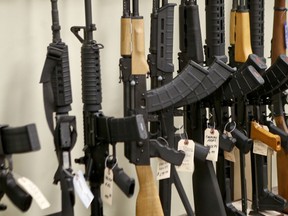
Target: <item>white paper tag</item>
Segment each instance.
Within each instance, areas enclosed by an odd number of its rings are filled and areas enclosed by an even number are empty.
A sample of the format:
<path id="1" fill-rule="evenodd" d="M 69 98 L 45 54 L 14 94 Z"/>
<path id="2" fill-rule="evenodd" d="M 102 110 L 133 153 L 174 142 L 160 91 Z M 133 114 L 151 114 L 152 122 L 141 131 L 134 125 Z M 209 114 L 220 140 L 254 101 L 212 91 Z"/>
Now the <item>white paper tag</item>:
<path id="1" fill-rule="evenodd" d="M 85 207 L 87 208 L 89 207 L 91 203 L 94 198 L 94 197 L 88 186 L 86 182 L 83 174 L 81 170 L 79 170 L 75 175 L 73 178 L 73 182 L 74 188 L 76 192 L 76 193 L 79 197 Z"/>
<path id="2" fill-rule="evenodd" d="M 158 158 L 157 170 L 157 174 L 156 178 L 157 180 L 161 180 L 165 179 L 170 178 L 171 168 L 171 164 L 165 161 L 160 158 Z"/>
<path id="3" fill-rule="evenodd" d="M 253 140 L 253 153 L 265 156 L 267 156 L 268 146 L 264 143 L 258 140 Z"/>
<path id="4" fill-rule="evenodd" d="M 207 160 L 214 161 L 216 162 L 218 159 L 219 141 L 219 132 L 215 129 L 207 128 L 204 133 L 204 146 L 208 146 L 210 148 L 209 151 L 209 152 L 206 158 Z"/>
<path id="5" fill-rule="evenodd" d="M 113 171 L 107 167 L 106 167 L 104 171 L 104 179 L 103 190 L 102 197 L 103 201 L 110 205 L 112 205 L 113 193 Z"/>
<path id="6" fill-rule="evenodd" d="M 234 146 L 232 150 L 230 152 L 226 151 L 224 151 L 224 158 L 229 161 L 232 162 L 236 163 L 234 162 L 236 162 L 235 151 L 236 147 Z"/>
<path id="7" fill-rule="evenodd" d="M 21 177 L 17 179 L 17 182 L 23 187 L 25 191 L 31 195 L 41 209 L 45 209 L 51 206 L 50 205 L 50 204 L 44 196 L 40 190 L 32 181 L 25 177 Z"/>
<path id="8" fill-rule="evenodd" d="M 187 140 L 181 139 L 178 143 L 178 150 L 181 150 L 185 152 L 185 156 L 183 160 L 181 165 L 177 167 L 177 171 L 188 172 L 194 173 L 194 160 L 195 144 L 193 140 Z"/>

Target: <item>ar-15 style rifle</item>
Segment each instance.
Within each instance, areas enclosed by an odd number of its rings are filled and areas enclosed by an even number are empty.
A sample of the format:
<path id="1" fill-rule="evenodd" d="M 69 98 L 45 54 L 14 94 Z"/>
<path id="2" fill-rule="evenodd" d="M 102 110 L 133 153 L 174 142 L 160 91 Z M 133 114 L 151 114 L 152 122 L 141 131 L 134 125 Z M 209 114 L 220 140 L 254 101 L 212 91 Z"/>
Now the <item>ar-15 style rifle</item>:
<path id="1" fill-rule="evenodd" d="M 134 192 L 134 179 L 129 178 L 124 172 L 116 163 L 116 150 L 115 146 L 117 142 L 128 142 L 135 141 L 142 142 L 147 139 L 147 132 L 142 114 L 124 118 L 118 118 L 108 117 L 103 114 L 101 110 L 102 95 L 101 88 L 100 54 L 99 50 L 103 48 L 103 44 L 98 44 L 93 38 L 93 32 L 96 28 L 92 21 L 92 11 L 91 0 L 85 0 L 85 16 L 86 26 L 74 26 L 70 29 L 82 44 L 81 50 L 82 74 L 82 95 L 83 109 L 84 131 L 84 157 L 74 160 L 78 163 L 85 164 L 85 178 L 89 181 L 91 190 L 94 196 L 91 206 L 91 215 L 96 216 L 103 216 L 103 203 L 102 203 L 100 187 L 104 180 L 104 170 L 107 165 L 113 172 L 113 180 L 127 197 L 131 197 Z M 113 155 L 110 157 L 108 149 L 110 143 L 113 147 L 112 151 Z M 83 30 L 84 37 L 80 37 L 79 30 Z"/>
<path id="2" fill-rule="evenodd" d="M 0 125 L 0 167 L 1 165 L 0 174 L 0 201 L 5 194 L 6 194 L 13 204 L 22 211 L 26 211 L 30 208 L 32 201 L 32 197 L 23 189 L 19 186 L 12 173 L 13 168 L 12 165 L 12 154 L 25 153 L 35 151 L 40 149 L 40 146 L 37 132 L 35 124 L 29 124 L 29 125 L 18 127 L 10 127 L 7 125 Z M 0 206 L 0 211 L 5 210 L 6 206 L 2 204 Z"/>
<path id="3" fill-rule="evenodd" d="M 53 39 L 47 48 L 47 54 L 40 81 L 43 85 L 43 93 L 46 117 L 49 128 L 54 137 L 54 141 L 55 149 L 58 161 L 58 167 L 54 177 L 54 184 L 60 182 L 61 192 L 61 203 L 62 201 L 61 211 L 52 215 L 74 216 L 75 193 L 74 195 L 73 177 L 71 165 L 71 152 L 76 142 L 77 137 L 76 120 L 75 116 L 70 116 L 69 111 L 71 110 L 72 96 L 70 77 L 68 46 L 62 41 L 60 34 L 61 27 L 59 22 L 59 18 L 57 0 L 51 0 L 52 29 Z M 53 113 L 56 112 L 55 123 L 55 129 L 53 122 Z"/>

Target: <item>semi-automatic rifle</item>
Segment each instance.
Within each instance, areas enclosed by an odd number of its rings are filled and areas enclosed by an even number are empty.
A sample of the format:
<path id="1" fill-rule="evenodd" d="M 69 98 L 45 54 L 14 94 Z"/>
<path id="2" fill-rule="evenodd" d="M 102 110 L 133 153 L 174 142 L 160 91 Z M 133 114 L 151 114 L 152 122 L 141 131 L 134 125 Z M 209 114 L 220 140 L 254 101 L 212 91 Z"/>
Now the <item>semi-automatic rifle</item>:
<path id="1" fill-rule="evenodd" d="M 124 114 L 129 115 L 137 113 L 141 113 L 147 121 L 151 121 L 152 125 L 154 124 L 153 120 L 157 119 L 157 115 L 163 111 L 171 109 L 170 106 L 174 106 L 184 98 L 195 90 L 208 73 L 204 68 L 192 61 L 188 61 L 177 76 L 172 80 L 166 83 L 158 79 L 160 74 L 162 79 L 165 74 L 165 79 L 169 80 L 167 77 L 171 70 L 171 66 L 170 52 L 172 47 L 168 44 L 168 48 L 163 46 L 157 56 L 157 51 L 155 47 L 156 42 L 160 39 L 155 28 L 157 22 L 153 19 L 153 24 L 152 43 L 150 50 L 151 53 L 148 58 L 151 69 L 150 73 L 154 80 L 158 82 L 158 87 L 147 91 L 146 88 L 146 75 L 149 69 L 143 59 L 144 50 L 142 46 L 140 47 L 137 45 L 143 45 L 143 23 L 140 27 L 138 23 L 140 19 L 138 12 L 138 1 L 133 1 L 133 13 L 130 12 L 130 1 L 124 1 L 123 14 L 121 21 L 122 25 L 121 37 L 121 53 L 122 57 L 120 61 L 121 78 L 124 85 Z M 143 145 L 135 144 L 125 144 L 125 154 L 131 163 L 135 164 L 139 173 L 143 172 L 140 168 L 150 168 L 149 163 L 150 151 L 157 142 L 151 139 Z M 151 203 L 153 200 L 145 198 L 146 208 L 141 210 L 136 210 L 137 214 L 143 213 L 151 214 L 158 209 L 152 206 L 159 203 L 157 202 Z M 163 159 L 177 166 L 178 162 L 162 154 Z M 166 31 L 167 26 L 171 30 L 171 26 L 160 20 L 163 24 L 164 29 L 158 31 Z M 141 179 L 140 188 L 142 188 L 144 183 L 151 183 L 151 180 L 144 182 Z M 188 213 L 193 214 L 189 205 L 185 206 Z M 165 45 L 165 36 L 162 41 L 156 46 L 161 46 Z M 161 131 L 161 136 L 167 136 L 168 131 Z M 142 67 L 133 67 L 133 62 L 142 65 Z M 165 204 L 165 209 L 171 210 L 169 205 Z M 170 188 L 171 182 L 179 180 L 174 178 L 168 185 Z M 154 2 L 155 9 L 157 9 L 158 2 Z M 137 202 L 137 207 L 141 207 L 141 202 Z M 166 127 L 164 120 L 161 125 Z M 183 190 L 178 188 L 183 195 Z M 186 200 L 186 198 L 181 197 L 182 200 Z M 154 137 L 153 132 L 150 137 Z M 138 179 L 143 177 L 138 175 Z M 181 185 L 179 181 L 176 185 Z M 169 6 L 170 11 L 173 7 Z M 169 197 L 166 201 L 170 202 Z M 163 49 L 163 55 L 160 54 Z M 132 40 L 132 48 L 130 46 Z M 166 65 L 165 70 L 162 69 Z M 204 90 L 209 86 L 205 86 Z M 146 193 L 143 197 L 147 197 Z M 155 14 L 152 15 L 154 19 Z M 130 33 L 132 32 L 132 39 Z M 165 32 L 169 35 L 171 33 Z M 166 4 L 164 3 L 164 9 Z M 132 26 L 132 31 L 130 29 Z"/>
<path id="2" fill-rule="evenodd" d="M 180 53 L 178 54 L 179 64 L 179 70 L 180 72 L 187 62 L 187 61 L 192 60 L 202 65 L 204 61 L 201 32 L 198 6 L 196 1 L 181 1 L 181 5 L 179 7 L 179 23 Z M 196 215 L 210 215 L 214 214 L 225 215 L 225 210 L 213 166 L 211 161 L 201 160 L 195 159 L 195 168 L 193 176 L 193 186 L 195 210 Z M 190 99 L 197 99 L 190 103 L 189 99 L 185 101 L 184 105 L 184 127 L 188 137 L 199 143 L 203 143 L 203 120 L 201 116 L 204 108 L 198 98 L 201 99 L 201 92 L 200 95 L 196 94 L 198 96 L 194 97 L 189 95 Z M 212 65 L 209 73 L 202 82 L 203 86 L 198 89 L 201 90 L 205 88 L 204 86 L 208 86 L 212 88 L 205 92 L 208 94 L 202 96 L 207 96 L 223 84 L 231 75 L 232 71 L 226 68 L 225 67 L 221 60 L 215 65 L 221 65 L 214 71 Z M 206 198 L 207 209 L 203 208 L 203 196 L 207 191 L 210 195 L 208 201 Z M 208 48 L 206 46 L 206 52 L 209 52 Z"/>
<path id="3" fill-rule="evenodd" d="M 69 62 L 68 46 L 62 41 L 60 33 L 61 27 L 59 22 L 59 18 L 57 0 L 51 0 L 52 30 L 53 39 L 47 48 L 47 53 L 45 62 L 42 73 L 40 82 L 43 83 L 43 93 L 46 119 L 50 130 L 54 138 L 55 151 L 58 159 L 58 167 L 54 176 L 54 184 L 58 184 L 60 181 L 61 193 L 61 203 L 62 201 L 61 211 L 52 215 L 74 216 L 75 193 L 74 195 L 73 177 L 71 165 L 71 152 L 76 142 L 77 137 L 76 122 L 76 117 L 68 115 L 71 109 L 72 97 Z M 53 122 L 53 113 L 55 113 L 55 125 Z"/>
<path id="4" fill-rule="evenodd" d="M 37 132 L 35 124 L 30 124 L 25 126 L 17 127 L 11 127 L 7 125 L 0 125 L 0 163 L 1 167 L 0 172 L 0 201 L 5 194 L 6 194 L 13 204 L 19 209 L 24 212 L 30 208 L 32 201 L 31 195 L 26 192 L 17 182 L 13 175 L 13 169 L 12 154 L 17 154 L 30 152 L 35 151 L 40 149 L 40 146 Z M 0 212 L 7 208 L 4 204 L 0 204 Z"/>
<path id="5" fill-rule="evenodd" d="M 102 97 L 101 86 L 100 49 L 104 47 L 93 39 L 93 33 L 96 29 L 95 24 L 92 23 L 92 5 L 91 0 L 85 0 L 85 16 L 86 26 L 74 26 L 70 29 L 82 44 L 81 51 L 82 91 L 84 135 L 84 157 L 74 160 L 78 163 L 85 164 L 85 179 L 89 181 L 91 190 L 94 197 L 91 204 L 91 215 L 96 216 L 103 216 L 103 206 L 100 188 L 104 181 L 104 170 L 107 166 L 113 173 L 113 180 L 127 197 L 131 197 L 134 192 L 135 181 L 127 176 L 123 170 L 118 167 L 115 146 L 117 142 L 126 142 L 137 141 L 142 144 L 147 138 L 147 132 L 144 120 L 141 114 L 123 118 L 116 118 L 105 116 L 101 110 Z M 109 144 L 112 144 L 112 155 L 109 155 Z M 81 29 L 83 32 L 83 37 L 78 33 Z"/>
<path id="6" fill-rule="evenodd" d="M 149 73 L 151 80 L 151 90 L 169 83 L 173 80 L 173 73 L 174 69 L 173 60 L 173 32 L 174 10 L 175 4 L 168 3 L 167 1 L 163 1 L 160 7 L 160 0 L 154 0 L 151 17 L 150 48 L 150 54 L 148 55 Z M 179 134 L 175 135 L 176 129 L 174 125 L 174 117 L 175 113 L 179 113 L 174 109 L 174 105 L 164 109 L 163 109 L 155 113 L 156 119 L 150 122 L 150 127 L 151 137 L 164 139 L 172 149 L 177 149 L 177 144 L 180 138 Z M 159 185 L 159 194 L 164 214 L 164 215 L 169 216 L 171 215 L 171 196 L 172 184 L 174 184 L 176 188 L 186 212 L 187 215 L 194 215 L 192 208 L 181 182 L 174 165 L 172 163 L 170 173 L 170 178 L 166 179 L 160 180 Z M 198 160 L 205 160 L 206 156 L 208 153 L 208 148 L 196 143 L 195 144 L 195 157 L 200 159 Z M 180 101 L 176 104 L 182 103 Z"/>

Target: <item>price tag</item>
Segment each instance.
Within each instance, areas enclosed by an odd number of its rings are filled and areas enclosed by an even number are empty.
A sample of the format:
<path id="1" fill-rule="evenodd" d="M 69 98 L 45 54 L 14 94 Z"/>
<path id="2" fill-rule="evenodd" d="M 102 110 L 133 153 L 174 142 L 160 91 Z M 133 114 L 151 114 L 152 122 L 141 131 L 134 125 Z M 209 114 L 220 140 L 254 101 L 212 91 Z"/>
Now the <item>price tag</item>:
<path id="1" fill-rule="evenodd" d="M 113 171 L 107 167 L 106 167 L 104 171 L 104 176 L 103 193 L 102 198 L 107 204 L 112 205 L 113 186 Z"/>
<path id="2" fill-rule="evenodd" d="M 185 152 L 185 156 L 183 160 L 181 165 L 177 167 L 177 170 L 180 171 L 185 172 L 189 172 L 193 173 L 194 171 L 194 160 L 195 144 L 193 140 L 187 140 L 181 139 L 178 143 L 178 150 L 181 150 Z"/>
<path id="3" fill-rule="evenodd" d="M 268 146 L 264 143 L 258 140 L 254 140 L 253 143 L 253 153 L 265 156 L 267 156 Z"/>
<path id="4" fill-rule="evenodd" d="M 215 129 L 207 128 L 204 133 L 204 146 L 210 147 L 209 152 L 206 158 L 207 160 L 214 161 L 216 162 L 218 159 L 219 141 L 219 132 Z"/>
<path id="5" fill-rule="evenodd" d="M 158 159 L 157 170 L 157 174 L 156 179 L 159 180 L 170 178 L 171 166 L 171 164 L 159 158 Z"/>
<path id="6" fill-rule="evenodd" d="M 50 204 L 44 196 L 40 190 L 32 181 L 25 177 L 21 177 L 17 179 L 17 182 L 23 187 L 25 191 L 31 195 L 41 209 L 45 209 L 51 206 L 50 205 Z"/>
<path id="7" fill-rule="evenodd" d="M 74 188 L 77 194 L 84 205 L 87 209 L 89 207 L 91 203 L 94 198 L 94 197 L 88 186 L 86 182 L 83 174 L 81 170 L 79 170 L 75 175 L 73 178 L 73 182 Z"/>

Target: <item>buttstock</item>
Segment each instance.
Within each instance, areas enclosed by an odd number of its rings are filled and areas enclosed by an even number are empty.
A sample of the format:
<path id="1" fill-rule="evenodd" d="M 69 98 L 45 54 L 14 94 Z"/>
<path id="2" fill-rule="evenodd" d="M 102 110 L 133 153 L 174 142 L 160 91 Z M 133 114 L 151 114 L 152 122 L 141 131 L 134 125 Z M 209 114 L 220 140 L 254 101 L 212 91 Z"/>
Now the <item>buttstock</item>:
<path id="1" fill-rule="evenodd" d="M 150 165 L 140 165 L 142 166 L 137 165 L 136 168 L 139 184 L 139 191 L 136 202 L 136 216 L 162 216 L 164 215 L 161 204 L 160 199 L 158 195 L 158 191 L 154 180 L 152 171 Z"/>
<path id="2" fill-rule="evenodd" d="M 261 125 L 254 121 L 252 121 L 251 124 L 250 135 L 251 139 L 256 140 L 258 140 L 264 143 L 270 147 L 275 151 L 280 151 L 281 149 L 281 140 L 279 135 L 272 134 L 272 133 L 264 129 Z"/>

